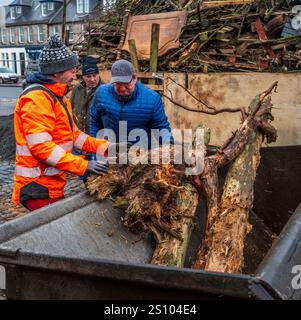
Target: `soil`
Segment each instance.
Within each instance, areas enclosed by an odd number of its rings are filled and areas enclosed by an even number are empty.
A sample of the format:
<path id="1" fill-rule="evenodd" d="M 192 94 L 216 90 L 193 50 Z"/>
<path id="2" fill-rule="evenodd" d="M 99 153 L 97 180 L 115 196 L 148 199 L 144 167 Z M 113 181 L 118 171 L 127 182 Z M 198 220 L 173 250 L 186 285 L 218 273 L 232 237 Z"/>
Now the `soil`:
<path id="1" fill-rule="evenodd" d="M 12 115 L 6 116 L 1 116 L 0 119 L 0 136 L 1 140 L 0 145 L 0 160 L 1 162 L 5 160 L 6 161 L 14 160 L 15 156 L 15 149 L 14 128 L 14 118 L 13 113 Z M 2 165 L 1 168 L 2 170 Z"/>

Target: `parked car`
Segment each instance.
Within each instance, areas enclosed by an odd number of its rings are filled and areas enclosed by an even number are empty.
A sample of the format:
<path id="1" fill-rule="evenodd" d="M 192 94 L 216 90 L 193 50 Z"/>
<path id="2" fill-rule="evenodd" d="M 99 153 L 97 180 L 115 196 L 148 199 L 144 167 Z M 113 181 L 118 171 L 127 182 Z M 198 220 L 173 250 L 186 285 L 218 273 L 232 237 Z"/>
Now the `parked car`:
<path id="1" fill-rule="evenodd" d="M 6 67 L 0 67 L 0 83 L 5 84 L 3 83 L 10 82 L 17 83 L 19 80 L 19 76 L 10 69 Z"/>

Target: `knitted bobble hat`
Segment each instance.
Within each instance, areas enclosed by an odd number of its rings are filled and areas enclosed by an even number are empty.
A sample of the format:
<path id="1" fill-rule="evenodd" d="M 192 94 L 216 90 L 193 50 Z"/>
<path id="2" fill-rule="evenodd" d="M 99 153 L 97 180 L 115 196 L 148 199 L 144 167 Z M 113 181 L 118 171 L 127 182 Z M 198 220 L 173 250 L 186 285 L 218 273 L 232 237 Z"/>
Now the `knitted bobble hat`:
<path id="1" fill-rule="evenodd" d="M 52 74 L 65 71 L 73 68 L 79 66 L 79 62 L 75 53 L 73 52 L 63 43 L 58 34 L 53 34 L 55 35 L 50 36 L 48 40 L 48 44 L 44 47 L 40 55 L 40 68 L 42 73 L 51 75 Z"/>

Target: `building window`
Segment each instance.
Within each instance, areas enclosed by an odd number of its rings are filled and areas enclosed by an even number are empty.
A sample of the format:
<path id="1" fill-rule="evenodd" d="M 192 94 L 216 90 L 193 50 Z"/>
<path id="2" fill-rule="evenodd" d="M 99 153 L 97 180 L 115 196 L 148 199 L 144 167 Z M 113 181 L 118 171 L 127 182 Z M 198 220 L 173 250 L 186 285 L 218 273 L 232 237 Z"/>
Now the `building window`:
<path id="1" fill-rule="evenodd" d="M 2 44 L 6 44 L 7 40 L 7 34 L 6 29 L 1 29 L 1 40 Z"/>
<path id="2" fill-rule="evenodd" d="M 20 15 L 21 13 L 22 15 L 22 7 L 21 6 L 17 6 L 16 9 L 16 14 Z"/>
<path id="3" fill-rule="evenodd" d="M 66 28 L 67 31 L 68 29 L 69 33 L 69 41 L 72 42 L 73 42 L 74 38 L 73 26 L 71 25 L 67 25 Z"/>
<path id="4" fill-rule="evenodd" d="M 33 26 L 28 26 L 28 42 L 31 43 L 34 41 L 33 30 Z"/>
<path id="5" fill-rule="evenodd" d="M 89 1 L 91 0 L 84 0 L 84 11 L 85 13 L 89 13 L 90 9 L 89 11 Z"/>
<path id="6" fill-rule="evenodd" d="M 8 53 L 1 53 L 1 62 L 2 66 L 6 66 L 9 67 L 9 58 Z"/>
<path id="7" fill-rule="evenodd" d="M 77 0 L 77 13 L 83 13 L 84 12 L 83 1 L 84 0 Z"/>
<path id="8" fill-rule="evenodd" d="M 11 7 L 10 10 L 10 15 L 11 19 L 16 19 L 16 7 Z"/>
<path id="9" fill-rule="evenodd" d="M 10 43 L 15 43 L 15 30 L 16 29 L 12 28 L 9 30 L 10 34 Z"/>
<path id="10" fill-rule="evenodd" d="M 44 42 L 44 39 L 43 26 L 38 26 L 38 41 L 40 42 Z"/>
<path id="11" fill-rule="evenodd" d="M 47 16 L 47 3 L 42 3 L 41 6 L 41 12 L 42 16 Z"/>
<path id="12" fill-rule="evenodd" d="M 91 0 L 77 0 L 77 13 L 89 13 L 89 1 Z"/>
<path id="13" fill-rule="evenodd" d="M 57 25 L 53 26 L 53 34 L 59 34 L 59 27 L 60 26 Z"/>
<path id="14" fill-rule="evenodd" d="M 19 43 L 23 43 L 25 42 L 25 38 L 24 27 L 19 27 Z"/>
<path id="15" fill-rule="evenodd" d="M 5 66 L 6 65 L 5 61 L 6 63 L 5 58 L 5 54 L 3 53 L 1 53 L 1 62 L 2 66 Z"/>
<path id="16" fill-rule="evenodd" d="M 54 3 L 52 2 L 48 2 L 48 9 L 49 11 L 53 11 L 54 9 Z"/>

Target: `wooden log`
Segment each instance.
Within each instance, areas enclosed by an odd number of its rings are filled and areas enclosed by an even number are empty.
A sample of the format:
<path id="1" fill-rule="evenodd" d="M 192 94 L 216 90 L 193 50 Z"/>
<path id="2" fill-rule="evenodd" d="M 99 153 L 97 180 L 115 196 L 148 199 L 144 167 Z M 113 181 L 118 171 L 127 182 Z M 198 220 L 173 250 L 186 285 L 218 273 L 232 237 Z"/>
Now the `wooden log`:
<path id="1" fill-rule="evenodd" d="M 139 65 L 137 53 L 135 41 L 134 39 L 129 39 L 131 40 L 128 40 L 129 47 L 131 59 L 133 65 L 136 71 L 139 72 Z"/>
<path id="2" fill-rule="evenodd" d="M 253 187 L 260 156 L 259 152 L 262 139 L 262 135 L 254 133 L 248 143 L 243 152 L 233 163 L 227 175 L 224 187 L 220 208 L 211 232 L 212 241 L 206 259 L 205 270 L 219 272 L 240 273 L 244 264 L 244 242 L 246 235 L 250 232 L 252 227 L 248 221 L 248 214 L 253 202 Z"/>
<path id="3" fill-rule="evenodd" d="M 169 266 L 183 267 L 189 242 L 194 225 L 194 219 L 199 199 L 198 191 L 190 184 L 185 184 L 183 189 L 178 192 L 175 200 L 177 204 L 176 210 L 182 215 L 178 220 L 173 220 L 171 226 L 171 230 L 177 230 L 178 236 L 173 235 L 169 232 L 167 232 L 159 225 L 154 224 L 151 228 L 157 243 L 155 250 L 152 257 L 151 263 L 158 265 Z"/>
<path id="4" fill-rule="evenodd" d="M 266 120 L 270 117 L 271 105 L 270 97 L 266 97 L 278 83 L 274 83 L 268 90 L 254 98 L 250 106 L 249 114 L 241 127 L 230 141 L 226 143 L 216 157 L 209 157 L 205 163 L 205 172 L 202 178 L 203 187 L 206 191 L 208 214 L 206 229 L 205 238 L 198 252 L 196 260 L 192 266 L 196 268 L 204 268 L 205 270 L 212 271 L 234 273 L 240 273 L 244 266 L 244 245 L 247 234 L 251 231 L 252 227 L 248 220 L 253 201 L 253 187 L 260 158 L 259 150 L 263 141 L 263 132 L 258 130 L 254 130 L 254 121 L 263 121 L 266 125 L 270 125 Z M 221 201 L 219 201 L 219 191 L 217 187 L 217 167 L 232 159 L 235 159 L 228 172 L 224 186 Z M 220 160 L 216 159 L 221 156 Z"/>
<path id="5" fill-rule="evenodd" d="M 151 39 L 150 66 L 150 72 L 156 72 L 157 70 L 158 58 L 159 44 L 160 28 L 160 24 L 152 24 Z M 155 83 L 155 79 L 150 79 L 148 83 L 154 85 Z"/>

